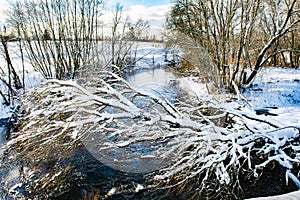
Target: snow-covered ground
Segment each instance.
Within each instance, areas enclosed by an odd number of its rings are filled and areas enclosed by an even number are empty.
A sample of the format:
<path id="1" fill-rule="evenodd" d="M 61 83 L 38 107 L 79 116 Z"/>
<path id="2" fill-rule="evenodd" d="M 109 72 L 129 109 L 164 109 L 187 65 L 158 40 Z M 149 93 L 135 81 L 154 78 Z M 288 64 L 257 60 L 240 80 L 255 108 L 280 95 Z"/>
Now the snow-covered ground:
<path id="1" fill-rule="evenodd" d="M 263 114 L 267 114 L 274 119 L 286 125 L 296 125 L 300 124 L 300 69 L 267 68 L 262 70 L 258 75 L 253 85 L 250 89 L 246 89 L 242 94 L 249 100 L 249 109 L 255 112 Z M 141 58 L 138 62 L 134 69 L 146 70 L 154 66 L 162 65 L 166 64 L 165 60 L 177 59 L 173 56 L 179 52 L 168 51 L 166 55 L 166 50 L 163 44 L 157 43 L 141 43 L 137 53 L 137 58 Z M 206 86 L 198 81 L 198 79 L 194 77 L 185 77 L 175 81 L 180 84 L 180 87 L 188 90 L 198 96 L 198 99 L 205 99 L 207 95 Z M 30 88 L 44 80 L 39 73 L 35 71 L 27 61 L 25 64 L 25 83 L 26 89 Z M 13 65 L 20 74 L 22 74 L 22 64 L 20 56 L 18 54 L 18 46 L 12 43 L 10 47 Z M 6 106 L 2 103 L 0 103 L 0 119 L 10 117 L 12 113 L 12 108 Z M 0 61 L 5 67 L 5 60 L 1 57 Z M 0 88 L 3 92 L 3 85 L 0 81 Z M 3 102 L 2 98 L 0 96 L 0 102 Z"/>
<path id="2" fill-rule="evenodd" d="M 45 80 L 44 79 L 41 75 L 41 74 L 36 71 L 35 71 L 30 67 L 29 63 L 27 69 L 25 72 L 25 88 L 28 89 L 32 88 L 33 87 L 37 84 L 38 84 Z M 0 99 L 0 119 L 3 118 L 7 118 L 11 117 L 13 109 L 12 107 L 8 106 L 5 105 L 3 100 L 1 96 Z M 0 84 L 0 89 L 4 88 L 4 86 L 1 81 Z M 6 91 L 6 89 L 5 89 L 1 91 Z M 22 93 L 22 91 L 18 91 L 21 93 Z M 21 76 L 20 78 L 22 78 Z"/>
<path id="3" fill-rule="evenodd" d="M 246 89 L 241 93 L 249 102 L 248 106 L 244 111 L 251 112 L 258 113 L 256 114 L 266 115 L 281 124 L 287 126 L 300 126 L 300 68 L 296 69 L 284 68 L 272 68 L 274 67 L 264 69 L 259 73 L 254 82 L 252 87 Z M 182 88 L 186 89 L 192 93 L 198 96 L 198 99 L 205 99 L 207 96 L 207 90 L 205 84 L 199 83 L 198 79 L 194 77 L 184 77 L 180 79 L 180 84 Z M 224 101 L 226 98 L 223 97 Z"/>
<path id="4" fill-rule="evenodd" d="M 243 94 L 249 101 L 252 106 L 251 110 L 265 111 L 271 114 L 271 117 L 288 125 L 297 125 L 300 121 L 300 69 L 267 68 L 261 71 L 256 78 L 252 88 L 245 90 Z M 174 59 L 174 55 L 179 53 L 169 51 L 166 58 L 166 50 L 162 44 L 158 43 L 142 43 L 140 48 L 137 53 L 137 57 L 143 58 L 136 64 L 138 65 L 134 68 L 147 69 L 153 67 L 153 61 L 156 66 L 166 64 L 165 59 L 171 60 Z M 206 86 L 203 84 L 198 82 L 196 78 L 186 77 L 180 79 L 180 86 L 188 90 L 197 95 L 199 99 L 203 99 L 207 94 Z M 42 81 L 44 80 L 39 73 L 35 71 L 27 61 L 25 64 L 25 84 L 27 89 L 32 87 Z M 20 74 L 22 70 L 22 64 L 20 56 L 18 56 L 16 44 L 12 44 L 11 48 L 13 65 Z M 6 106 L 0 103 L 0 118 L 7 118 L 11 116 L 12 108 Z M 5 61 L 2 57 L 0 60 L 4 67 L 5 65 Z M 0 81 L 0 90 L 4 87 Z M 2 98 L 0 96 L 0 102 L 3 102 Z"/>
<path id="5" fill-rule="evenodd" d="M 262 115 L 266 115 L 268 118 L 261 118 L 270 120 L 281 127 L 300 127 L 300 68 L 296 69 L 282 68 L 268 68 L 261 70 L 254 82 L 252 87 L 245 89 L 241 94 L 248 100 L 247 107 L 239 107 L 240 111 L 254 116 L 253 114 Z M 180 79 L 180 85 L 184 88 L 188 89 L 191 93 L 197 95 L 198 99 L 205 99 L 207 96 L 207 90 L 204 84 L 199 83 L 199 79 L 192 77 L 185 77 Z M 269 197 L 253 198 L 259 200 L 282 200 L 286 199 L 293 200 L 300 199 L 300 190 L 298 191 L 282 195 Z M 271 137 L 278 138 L 288 137 L 288 135 L 294 131 L 287 130 L 285 131 L 278 131 L 277 137 L 273 132 Z M 236 102 L 229 103 L 225 102 L 221 107 L 225 107 L 231 110 L 236 106 Z M 253 126 L 269 130 L 269 126 L 265 127 L 253 120 Z M 223 96 L 220 99 L 226 100 L 228 98 Z"/>
<path id="6" fill-rule="evenodd" d="M 294 125 L 299 126 L 300 118 L 300 85 L 299 81 L 300 75 L 300 69 L 295 70 L 289 69 L 268 68 L 263 70 L 256 79 L 252 88 L 244 90 L 243 94 L 249 101 L 249 106 L 245 110 L 254 112 L 265 111 L 261 114 L 267 114 L 279 123 L 286 125 Z M 165 48 L 150 46 L 139 50 L 138 55 L 144 58 L 138 63 L 137 67 L 144 68 L 146 66 L 151 68 L 151 62 L 154 58 L 154 64 L 165 64 L 164 60 L 165 60 L 164 54 Z M 178 82 L 181 88 L 186 88 L 198 97 L 198 99 L 203 99 L 207 96 L 206 87 L 203 83 L 199 82 L 197 78 L 193 77 L 185 77 L 174 81 Z M 33 86 L 43 80 L 38 73 L 28 66 L 25 68 L 28 71 L 26 76 L 27 88 Z M 11 113 L 11 108 L 9 108 L 0 104 L 0 118 L 9 117 Z"/>
<path id="7" fill-rule="evenodd" d="M 270 117 L 286 125 L 292 125 L 299 126 L 300 122 L 300 68 L 296 69 L 282 68 L 268 68 L 261 71 L 255 81 L 252 88 L 246 90 L 243 94 L 249 101 L 253 107 L 253 110 L 258 111 L 256 112 L 263 111 L 268 112 Z"/>
<path id="8" fill-rule="evenodd" d="M 18 74 L 21 82 L 23 82 L 23 64 L 24 64 L 24 79 L 25 89 L 27 89 L 31 88 L 37 84 L 41 83 L 44 80 L 40 73 L 34 70 L 28 59 L 25 58 L 24 63 L 23 63 L 22 64 L 22 59 L 19 52 L 19 48 L 18 43 L 14 42 L 10 42 L 8 45 L 8 49 L 10 53 L 12 64 L 14 68 Z M 11 117 L 13 108 L 7 106 L 3 104 L 4 102 L 1 96 L 0 97 L 0 119 L 3 118 L 7 118 Z M 1 74 L 2 77 L 6 77 L 7 71 L 7 66 L 5 58 L 1 55 L 0 58 L 1 72 L 5 73 L 5 75 Z M 4 82 L 0 81 L 0 90 L 4 93 L 6 93 L 7 89 L 3 83 Z M 24 91 L 20 90 L 19 92 L 20 94 Z"/>
<path id="9" fill-rule="evenodd" d="M 1 97 L 0 110 L 0 116 L 1 116 L 0 118 L 9 118 L 11 116 L 12 112 L 12 108 L 7 106 L 4 104 L 3 105 L 3 101 Z"/>
<path id="10" fill-rule="evenodd" d="M 275 196 L 267 197 L 255 198 L 247 199 L 250 200 L 299 200 L 300 198 L 300 191 L 296 191 L 294 192 L 293 192 L 286 194 Z"/>

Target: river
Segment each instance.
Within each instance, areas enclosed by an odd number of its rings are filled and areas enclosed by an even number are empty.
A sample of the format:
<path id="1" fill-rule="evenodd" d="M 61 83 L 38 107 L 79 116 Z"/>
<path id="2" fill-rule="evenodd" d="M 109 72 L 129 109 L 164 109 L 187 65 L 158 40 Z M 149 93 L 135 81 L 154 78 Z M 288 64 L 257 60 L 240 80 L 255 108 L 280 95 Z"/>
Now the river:
<path id="1" fill-rule="evenodd" d="M 4 157 L 3 156 L 4 150 L 4 144 L 5 144 L 7 140 L 7 136 L 9 127 L 9 118 L 4 118 L 0 119 L 0 158 Z M 1 166 L 3 165 L 3 161 L 1 158 L 0 167 L 0 199 L 7 200 L 8 198 L 6 195 L 2 186 L 4 180 L 3 180 L 5 176 L 9 176 L 6 174 L 9 174 L 9 170 L 5 167 Z"/>
<path id="2" fill-rule="evenodd" d="M 128 72 L 124 77 L 124 79 L 128 81 L 131 85 L 137 88 L 141 88 L 149 90 L 152 90 L 153 93 L 159 95 L 168 99 L 169 101 L 174 102 L 174 100 L 176 100 L 178 93 L 176 86 L 176 77 L 175 73 L 173 69 L 167 66 L 157 66 L 150 69 L 145 69 Z"/>
<path id="3" fill-rule="evenodd" d="M 118 199 L 131 198 L 136 195 L 133 191 L 136 186 L 144 184 L 144 174 L 139 174 L 120 171 L 107 166 L 97 160 L 83 147 L 81 147 L 75 153 L 71 159 L 67 159 L 60 165 L 70 165 L 74 167 L 74 173 L 81 174 L 79 178 L 73 178 L 76 176 L 70 178 L 71 183 L 76 183 L 76 185 L 72 186 L 69 191 L 60 196 L 61 199 L 75 199 L 79 197 L 86 198 L 85 194 L 94 194 L 101 190 L 100 196 L 105 196 L 105 194 L 113 188 L 118 188 L 124 185 L 129 188 L 126 192 L 119 195 L 115 195 L 113 199 Z M 166 98 L 171 102 L 175 103 L 178 93 L 176 87 L 176 77 L 171 69 L 166 66 L 158 66 L 148 69 L 132 70 L 123 77 L 134 87 L 153 91 L 156 95 L 160 95 L 165 98 Z M 2 146 L 6 139 L 4 134 L 6 130 L 6 126 L 0 126 L 0 145 Z M 6 180 L 9 172 L 1 167 L 0 172 L 0 181 Z M 24 185 L 16 190 L 21 193 L 25 190 Z M 19 182 L 15 180 L 11 182 L 10 186 Z M 0 192 L 0 200 L 5 194 Z"/>
<path id="4" fill-rule="evenodd" d="M 123 192 L 114 194 L 108 199 L 136 199 L 145 198 L 144 193 L 135 193 L 134 191 L 137 185 L 144 187 L 145 178 L 144 180 L 144 173 L 135 173 L 125 170 L 118 170 L 119 168 L 112 165 L 107 166 L 93 157 L 91 154 L 86 151 L 78 151 L 74 156 L 72 163 L 78 170 L 85 174 L 84 180 L 81 184 L 80 188 L 75 187 L 69 192 L 63 195 L 62 198 L 74 199 L 80 195 L 87 192 L 92 194 L 100 191 L 100 196 L 105 196 L 110 191 L 117 190 L 121 187 L 127 188 Z M 157 66 L 150 69 L 141 69 L 128 72 L 123 78 L 134 87 L 152 91 L 157 95 L 161 95 L 166 98 L 171 102 L 175 102 L 178 94 L 176 87 L 174 84 L 176 77 L 170 68 L 166 66 Z M 129 166 L 125 167 L 134 169 L 138 166 L 143 166 L 147 168 L 146 163 L 134 161 L 136 162 L 129 162 Z M 85 171 L 88 167 L 88 172 Z M 123 151 L 118 153 L 124 153 Z"/>

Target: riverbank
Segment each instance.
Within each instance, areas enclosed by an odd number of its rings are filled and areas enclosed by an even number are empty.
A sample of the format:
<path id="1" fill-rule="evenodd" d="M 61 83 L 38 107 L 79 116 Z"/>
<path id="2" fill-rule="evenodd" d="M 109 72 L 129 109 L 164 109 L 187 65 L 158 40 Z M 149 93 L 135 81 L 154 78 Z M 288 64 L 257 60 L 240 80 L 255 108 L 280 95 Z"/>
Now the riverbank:
<path id="1" fill-rule="evenodd" d="M 278 68 L 271 68 L 263 69 L 254 82 L 252 87 L 246 88 L 241 92 L 241 96 L 237 96 L 235 100 L 245 101 L 245 106 L 239 107 L 238 109 L 245 113 L 250 113 L 254 117 L 255 115 L 260 116 L 264 119 L 269 120 L 283 127 L 299 127 L 300 121 L 300 84 L 298 80 L 300 76 L 300 69 Z M 247 198 L 261 199 L 259 197 L 269 197 L 264 199 L 282 199 L 287 198 L 291 200 L 298 199 L 299 192 L 291 192 L 300 189 L 290 178 L 283 179 L 286 177 L 286 171 L 285 167 L 279 165 L 274 162 L 265 169 L 258 180 L 251 180 L 244 177 L 241 177 L 240 183 L 244 193 Z M 181 84 L 188 88 L 191 93 L 198 94 L 198 99 L 206 99 L 207 91 L 205 87 L 197 77 L 186 77 L 181 79 Z M 229 107 L 231 103 L 227 103 L 229 96 L 222 95 L 219 99 L 222 107 Z M 294 166 L 294 170 L 295 172 L 299 171 L 299 164 Z M 279 137 L 283 137 L 287 132 L 283 131 Z M 266 126 L 262 128 L 267 130 L 271 127 Z M 299 139 L 300 135 L 294 136 Z M 282 162 L 287 162 L 286 160 L 282 160 Z M 298 181 L 299 179 L 299 172 L 298 174 Z M 285 195 L 280 194 L 289 193 Z"/>
<path id="2" fill-rule="evenodd" d="M 104 165 L 96 159 L 83 147 L 79 147 L 78 151 L 73 152 L 67 156 L 63 154 L 58 154 L 63 157 L 57 157 L 57 152 L 53 149 L 52 159 L 39 161 L 44 166 L 33 173 L 35 171 L 25 171 L 28 177 L 34 177 L 31 181 L 38 181 L 41 187 L 36 191 L 42 194 L 47 194 L 47 190 L 43 191 L 43 180 L 52 175 L 56 178 L 55 171 L 63 168 L 70 169 L 64 174 L 57 175 L 59 180 L 66 181 L 66 188 L 62 188 L 62 191 L 54 191 L 55 198 L 75 198 L 80 196 L 82 199 L 94 197 L 112 199 L 121 199 L 125 197 L 131 199 L 147 198 L 151 190 L 147 191 L 148 183 L 144 183 L 144 174 L 139 175 L 122 172 L 108 167 Z M 289 126 L 295 126 L 299 124 L 298 112 L 300 99 L 299 94 L 299 82 L 296 81 L 296 77 L 300 74 L 300 70 L 277 69 L 275 68 L 269 71 L 263 72 L 267 77 L 257 79 L 253 87 L 245 90 L 242 95 L 246 96 L 249 100 L 245 107 L 236 108 L 242 111 L 256 115 L 258 109 L 268 109 L 268 112 L 275 115 L 269 115 L 265 111 L 262 115 L 271 118 L 280 124 L 286 124 Z M 150 91 L 161 99 L 165 98 L 175 106 L 180 101 L 180 103 L 191 102 L 196 108 L 203 101 L 209 101 L 211 100 L 205 86 L 198 77 L 185 77 L 175 76 L 170 72 L 170 68 L 164 68 L 164 65 L 159 66 L 155 65 L 155 68 L 143 69 L 137 73 L 133 73 L 125 79 L 136 88 Z M 282 167 L 275 172 L 273 167 L 271 172 L 265 171 L 266 176 L 253 188 L 244 189 L 247 197 L 274 195 L 280 193 L 288 192 L 298 189 L 295 187 L 286 186 L 284 171 Z M 6 189 L 11 192 L 11 195 L 21 194 L 29 188 L 30 182 L 20 185 L 17 177 L 22 175 L 22 173 L 15 175 L 15 184 L 6 185 Z M 231 104 L 227 102 L 229 96 L 223 95 L 214 97 L 215 102 L 220 102 L 220 106 L 225 108 L 236 104 Z M 177 131 L 178 124 L 173 124 L 167 127 Z M 244 185 L 249 186 L 249 179 L 244 179 Z M 161 127 L 160 131 L 163 133 L 166 127 Z M 179 95 L 176 90 L 185 91 Z M 135 149 L 141 150 L 140 146 L 136 146 Z M 117 134 L 123 133 L 121 129 Z M 263 127 L 267 130 L 270 127 Z M 276 77 L 276 73 L 281 76 Z M 276 184 L 279 180 L 281 184 Z M 158 196 L 161 191 L 157 191 Z M 120 146 L 127 144 L 121 143 Z M 293 185 L 291 180 L 288 182 Z M 22 162 L 22 159 L 17 161 Z M 150 119 L 145 118 L 146 121 Z"/>

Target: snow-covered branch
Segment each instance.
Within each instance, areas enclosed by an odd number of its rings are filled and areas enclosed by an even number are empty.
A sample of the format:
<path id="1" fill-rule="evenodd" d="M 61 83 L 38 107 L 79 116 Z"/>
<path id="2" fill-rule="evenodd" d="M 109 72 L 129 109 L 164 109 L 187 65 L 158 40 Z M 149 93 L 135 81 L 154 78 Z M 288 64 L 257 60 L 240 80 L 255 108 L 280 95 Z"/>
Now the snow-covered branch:
<path id="1" fill-rule="evenodd" d="M 155 183 L 147 189 L 168 189 L 176 191 L 180 188 L 184 189 L 186 193 L 192 193 L 198 197 L 207 194 L 212 198 L 225 193 L 229 196 L 236 195 L 240 188 L 240 173 L 245 171 L 253 175 L 271 163 L 275 163 L 287 170 L 286 176 L 298 185 L 300 176 L 294 173 L 293 168 L 300 165 L 299 132 L 299 127 L 288 127 L 274 120 L 256 115 L 242 104 L 234 103 L 234 105 L 218 104 L 213 101 L 202 102 L 201 106 L 187 106 L 187 101 L 182 107 L 173 105 L 165 99 L 161 98 L 148 90 L 137 89 L 131 86 L 124 80 L 114 74 L 107 72 L 99 72 L 95 78 L 80 79 L 76 82 L 72 81 L 49 80 L 29 93 L 24 103 L 27 113 L 22 120 L 20 132 L 15 134 L 13 139 L 8 143 L 8 147 L 16 150 L 17 156 L 21 156 L 24 161 L 38 163 L 53 154 L 53 152 L 64 154 L 77 148 L 79 144 L 83 143 L 88 151 L 101 161 L 110 166 L 120 170 L 141 173 L 147 173 L 160 169 L 158 173 L 148 175 L 149 179 Z M 42 180 L 46 182 L 52 180 L 53 176 Z M 211 189 L 218 192 L 210 193 Z M 261 158 L 258 163 L 256 157 Z"/>
<path id="2" fill-rule="evenodd" d="M 243 176 L 258 176 L 258 171 L 270 166 L 271 163 L 280 166 L 286 170 L 287 178 L 297 185 L 299 184 L 299 174 L 295 174 L 291 173 L 292 169 L 297 172 L 300 161 L 298 143 L 300 136 L 299 127 L 289 127 L 267 118 L 263 118 L 242 109 L 231 109 L 211 104 L 194 108 L 191 113 L 191 118 L 196 111 L 203 110 L 208 108 L 227 113 L 227 120 L 233 120 L 232 124 L 222 127 L 212 123 L 209 119 L 211 116 L 202 116 L 206 122 L 210 122 L 210 126 L 203 126 L 201 136 L 194 135 L 194 137 L 181 138 L 182 143 L 185 150 L 182 150 L 182 154 L 178 156 L 180 158 L 176 162 L 164 169 L 158 174 L 154 174 L 154 181 L 158 187 L 170 190 L 175 194 L 179 190 L 198 198 L 205 196 L 209 198 L 218 198 L 218 195 L 224 194 L 232 196 L 242 193 L 239 182 L 242 171 L 249 171 Z M 193 183 L 199 179 L 198 187 L 192 187 Z M 257 157 L 262 158 L 259 164 L 257 162 Z M 213 189 L 218 192 L 210 193 L 209 191 Z"/>

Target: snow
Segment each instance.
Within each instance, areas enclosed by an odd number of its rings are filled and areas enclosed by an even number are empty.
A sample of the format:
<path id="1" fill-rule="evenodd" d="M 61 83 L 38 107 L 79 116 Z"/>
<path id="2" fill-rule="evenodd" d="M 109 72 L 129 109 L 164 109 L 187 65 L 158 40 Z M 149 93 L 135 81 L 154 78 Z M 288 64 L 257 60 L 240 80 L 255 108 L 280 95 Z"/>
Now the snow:
<path id="1" fill-rule="evenodd" d="M 208 91 L 206 85 L 204 83 L 200 83 L 198 78 L 194 77 L 182 77 L 179 82 L 179 86 L 185 90 L 186 90 L 192 95 L 196 95 L 198 100 L 203 99 L 208 96 Z"/>
<path id="2" fill-rule="evenodd" d="M 241 94 L 247 98 L 252 106 L 243 107 L 237 112 L 235 103 L 226 103 L 218 105 L 219 108 L 227 109 L 238 116 L 242 115 L 249 119 L 254 118 L 258 119 L 262 121 L 269 122 L 270 126 L 266 125 L 257 127 L 257 122 L 247 122 L 247 124 L 262 130 L 268 133 L 267 136 L 277 144 L 267 149 L 262 150 L 278 149 L 290 139 L 300 133 L 293 126 L 299 127 L 300 121 L 300 69 L 267 68 L 261 71 L 250 89 L 245 89 Z M 143 57 L 137 64 L 136 69 L 141 69 L 153 67 L 153 57 L 155 62 L 154 66 L 161 64 L 165 64 L 164 57 L 165 49 L 157 46 L 153 46 L 143 48 L 138 51 L 138 57 Z M 85 101 L 93 100 L 131 111 L 132 116 L 138 115 L 139 111 L 136 107 L 123 99 L 121 94 L 114 92 L 115 96 L 119 98 L 120 102 L 102 98 L 93 95 L 83 88 L 80 88 L 74 81 L 64 82 L 64 84 L 72 86 L 89 97 Z M 157 102 L 161 104 L 166 108 L 170 115 L 166 116 L 160 116 L 159 120 L 171 122 L 175 124 L 178 123 L 185 127 L 195 130 L 202 130 L 203 125 L 181 116 L 174 106 L 170 102 L 161 100 Z M 199 100 L 207 99 L 208 94 L 206 86 L 195 77 L 183 77 L 178 80 L 179 87 L 185 89 Z M 27 87 L 32 87 L 43 80 L 40 75 L 26 64 L 27 75 L 26 80 Z M 228 183 L 229 178 L 224 165 L 219 165 L 216 174 L 220 182 Z M 136 91 L 149 96 L 155 99 L 159 100 L 158 96 L 150 92 L 153 90 L 154 84 L 136 88 Z M 11 117 L 12 109 L 0 104 L 0 118 Z M 281 163 L 288 168 L 292 167 L 289 162 L 282 153 L 271 158 Z M 232 151 L 240 151 L 238 144 L 247 142 L 250 138 L 239 139 L 239 143 L 231 145 L 234 147 Z M 257 116 L 255 115 L 259 109 L 264 109 L 273 115 L 263 116 L 265 115 Z M 220 134 L 206 134 L 209 136 L 208 141 L 214 140 L 220 137 Z M 124 147 L 129 145 L 129 140 L 115 144 L 119 147 Z M 111 196 L 117 192 L 117 188 L 112 188 L 106 195 Z M 110 118 L 111 113 L 102 113 L 102 118 Z M 145 188 L 141 185 L 137 185 L 135 191 L 138 192 Z M 153 179 L 162 180 L 166 176 L 156 175 Z M 207 156 L 207 166 L 212 165 L 209 161 L 211 157 Z M 296 178 L 291 174 L 287 173 L 287 177 L 291 179 Z M 114 117 L 119 118 L 124 117 L 123 112 Z M 75 131 L 72 136 L 76 138 L 79 134 Z M 277 130 L 271 129 L 272 124 L 276 126 Z M 69 125 L 79 126 L 75 121 L 74 124 Z M 268 164 L 269 160 L 260 165 Z M 33 115 L 38 115 L 39 113 L 32 112 Z M 62 82 L 51 80 L 49 81 L 61 83 Z M 212 120 L 211 118 L 207 117 L 207 121 Z M 221 155 L 217 155 L 221 157 L 216 159 L 223 159 Z M 153 123 L 154 118 L 148 123 Z M 289 128 L 281 128 L 281 127 L 289 126 Z M 207 148 L 213 148 L 208 144 Z M 229 134 L 228 138 L 234 136 Z M 16 189 L 22 186 L 16 186 Z M 234 143 L 234 138 L 231 142 Z"/>
<path id="3" fill-rule="evenodd" d="M 138 70 L 149 69 L 153 67 L 153 65 L 158 66 L 166 64 L 165 59 L 166 52 L 168 60 L 177 59 L 173 56 L 179 52 L 174 50 L 167 52 L 162 43 L 158 43 L 140 42 L 136 53 L 134 49 L 131 54 L 132 56 L 136 54 L 138 61 L 134 67 L 134 70 Z M 29 59 L 25 57 L 24 67 L 25 71 L 25 89 L 27 90 L 42 82 L 46 81 L 45 80 L 40 73 L 35 70 L 30 63 Z M 18 52 L 19 52 L 19 48 L 18 43 L 9 43 L 9 50 L 11 54 L 12 63 L 14 67 L 20 76 L 21 82 L 23 77 L 22 78 L 23 65 L 21 57 Z M 2 97 L 0 97 L 0 118 L 9 118 L 12 114 L 12 108 L 3 105 Z M 0 57 L 0 62 L 1 66 L 6 66 L 6 62 L 5 62 L 4 58 Z M 5 91 L 3 83 L 0 80 L 0 90 Z M 2 67 L 4 72 L 4 73 L 8 73 L 6 67 Z M 128 69 L 129 71 L 133 69 Z M 22 93 L 22 91 L 19 92 Z"/>
<path id="4" fill-rule="evenodd" d="M 300 192 L 300 191 L 296 191 L 294 192 L 293 192 L 286 194 L 275 196 L 267 197 L 255 198 L 247 199 L 250 200 L 299 200 Z"/>
<path id="5" fill-rule="evenodd" d="M 254 110 L 262 109 L 266 109 L 272 116 L 267 116 L 283 124 L 291 126 L 296 126 L 300 124 L 300 68 L 296 69 L 284 68 L 268 68 L 262 70 L 258 75 L 255 80 L 252 88 L 246 90 L 243 94 L 250 102 L 253 106 Z"/>
<path id="6" fill-rule="evenodd" d="M 136 193 L 144 189 L 144 188 L 145 187 L 140 184 L 138 184 L 135 189 L 135 191 Z"/>
<path id="7" fill-rule="evenodd" d="M 116 188 L 111 188 L 111 189 L 107 194 L 107 196 L 111 196 L 115 194 L 117 190 Z"/>
<path id="8" fill-rule="evenodd" d="M 24 65 L 25 75 L 24 79 L 25 89 L 29 89 L 42 82 L 45 81 L 45 80 L 40 73 L 35 70 L 30 63 L 30 62 L 25 56 Z M 23 75 L 23 66 L 21 57 L 18 52 L 19 52 L 19 47 L 17 43 L 10 42 L 8 46 L 11 56 L 12 64 L 18 74 L 21 81 L 22 83 Z M 3 118 L 8 118 L 12 116 L 13 108 L 9 107 L 3 104 L 3 100 L 1 96 L 0 97 L 0 119 Z M 7 73 L 7 65 L 5 59 L 2 57 L 0 57 L 0 61 L 1 67 L 4 73 Z M 6 86 L 5 88 L 3 82 L 0 81 L 0 90 L 2 91 L 6 91 Z M 19 92 L 19 94 L 23 92 L 22 88 Z"/>
<path id="9" fill-rule="evenodd" d="M 11 107 L 9 107 L 4 104 L 3 103 L 1 98 L 0 107 L 0 119 L 3 118 L 8 118 L 12 115 L 12 111 L 13 111 Z"/>
<path id="10" fill-rule="evenodd" d="M 16 184 L 9 189 L 9 193 L 19 193 L 16 191 L 19 187 L 20 188 L 24 185 L 21 183 L 17 183 L 19 184 Z"/>

